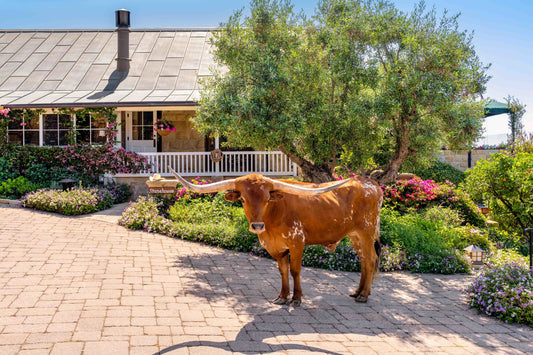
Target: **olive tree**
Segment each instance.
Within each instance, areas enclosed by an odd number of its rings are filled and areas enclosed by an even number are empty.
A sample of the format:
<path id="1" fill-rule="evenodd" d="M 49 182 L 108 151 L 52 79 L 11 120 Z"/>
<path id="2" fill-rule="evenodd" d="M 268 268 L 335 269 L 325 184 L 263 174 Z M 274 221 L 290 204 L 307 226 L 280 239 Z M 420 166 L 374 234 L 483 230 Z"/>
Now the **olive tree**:
<path id="1" fill-rule="evenodd" d="M 469 144 L 478 137 L 481 130 L 483 111 L 481 102 L 475 101 L 476 96 L 484 91 L 488 77 L 471 44 L 471 35 L 458 30 L 456 17 L 436 18 L 435 10 L 427 12 L 422 4 L 409 14 L 398 11 L 392 4 L 382 1 L 325 0 L 320 3 L 312 21 L 294 12 L 289 2 L 253 0 L 248 17 L 238 10 L 213 36 L 214 57 L 220 69 L 202 83 L 200 105 L 194 123 L 202 133 L 225 135 L 231 145 L 281 150 L 298 164 L 307 180 L 323 182 L 332 180 L 332 169 L 341 156 L 351 169 L 363 170 L 375 162 L 385 170 L 377 178 L 382 182 L 393 179 L 406 159 L 430 152 L 444 144 Z"/>

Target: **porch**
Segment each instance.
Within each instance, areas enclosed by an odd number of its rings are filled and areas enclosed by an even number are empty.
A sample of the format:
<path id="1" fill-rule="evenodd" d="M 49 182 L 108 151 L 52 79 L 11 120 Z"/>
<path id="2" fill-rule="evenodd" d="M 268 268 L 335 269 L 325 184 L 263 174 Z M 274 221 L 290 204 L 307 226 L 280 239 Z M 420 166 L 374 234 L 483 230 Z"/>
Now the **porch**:
<path id="1" fill-rule="evenodd" d="M 251 174 L 258 174 L 274 176 L 297 176 L 298 172 L 297 165 L 292 162 L 285 154 L 279 151 L 226 151 L 222 153 L 220 161 L 213 159 L 210 152 L 165 152 L 159 153 L 147 152 L 139 153 L 147 158 L 151 166 L 150 170 L 144 172 L 139 175 L 148 176 L 157 173 L 164 177 L 167 176 L 172 176 L 169 166 L 182 176 L 209 176 L 213 177 L 236 176 Z"/>
<path id="2" fill-rule="evenodd" d="M 181 175 L 187 177 L 209 177 L 217 180 L 226 177 L 232 177 L 250 174 L 259 174 L 276 177 L 289 177 L 298 175 L 298 167 L 283 153 L 279 151 L 224 151 L 220 161 L 215 163 L 216 159 L 212 159 L 210 152 L 143 152 L 139 153 L 147 158 L 151 169 L 138 174 L 118 174 L 112 177 L 118 182 L 128 184 L 133 190 L 135 198 L 140 195 L 144 195 L 148 192 L 146 181 L 150 175 L 159 174 L 163 177 L 172 177 L 169 166 Z"/>

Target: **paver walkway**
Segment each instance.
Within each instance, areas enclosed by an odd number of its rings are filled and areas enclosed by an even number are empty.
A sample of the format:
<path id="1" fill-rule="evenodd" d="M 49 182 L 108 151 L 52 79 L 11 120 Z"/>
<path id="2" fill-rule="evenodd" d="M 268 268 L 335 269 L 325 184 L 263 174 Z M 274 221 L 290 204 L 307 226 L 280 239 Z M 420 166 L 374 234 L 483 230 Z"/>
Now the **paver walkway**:
<path id="1" fill-rule="evenodd" d="M 367 304 L 357 304 L 346 295 L 352 291 L 359 277 L 358 273 L 336 272 L 307 268 L 302 269 L 304 302 L 301 308 L 271 305 L 268 301 L 278 294 L 280 283 L 277 267 L 273 261 L 144 232 L 130 231 L 115 224 L 116 217 L 99 214 L 86 217 L 67 217 L 24 209 L 0 207 L 0 354 L 203 354 L 236 352 L 297 354 L 306 353 L 343 354 L 424 353 L 475 354 L 500 353 L 533 353 L 533 332 L 528 327 L 505 324 L 497 320 L 479 315 L 467 307 L 461 290 L 471 277 L 463 275 L 423 275 L 404 273 L 382 273 L 375 282 L 371 298 Z"/>

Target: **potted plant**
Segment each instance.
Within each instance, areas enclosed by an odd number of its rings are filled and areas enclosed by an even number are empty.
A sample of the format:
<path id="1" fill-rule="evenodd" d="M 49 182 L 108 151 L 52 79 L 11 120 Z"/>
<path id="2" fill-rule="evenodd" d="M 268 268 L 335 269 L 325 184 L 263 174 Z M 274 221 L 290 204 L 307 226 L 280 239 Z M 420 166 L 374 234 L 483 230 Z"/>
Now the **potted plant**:
<path id="1" fill-rule="evenodd" d="M 157 120 L 154 124 L 154 128 L 160 136 L 165 136 L 171 133 L 172 132 L 176 131 L 176 129 L 173 124 L 166 120 L 162 119 L 157 119 Z"/>

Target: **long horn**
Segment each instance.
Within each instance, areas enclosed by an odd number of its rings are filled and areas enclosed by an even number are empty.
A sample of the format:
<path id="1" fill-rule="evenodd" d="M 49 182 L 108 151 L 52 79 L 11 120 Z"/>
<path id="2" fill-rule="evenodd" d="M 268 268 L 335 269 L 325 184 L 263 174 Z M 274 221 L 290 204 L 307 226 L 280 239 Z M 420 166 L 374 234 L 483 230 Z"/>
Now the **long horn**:
<path id="1" fill-rule="evenodd" d="M 274 185 L 274 189 L 289 193 L 304 195 L 318 195 L 326 192 L 331 191 L 339 187 L 347 182 L 352 179 L 345 179 L 331 185 L 323 187 L 317 188 L 309 188 L 300 186 L 293 184 L 287 183 L 280 181 L 269 179 Z"/>
<path id="2" fill-rule="evenodd" d="M 169 166 L 169 170 L 184 187 L 192 191 L 200 193 L 210 193 L 222 191 L 235 189 L 235 179 L 227 180 L 222 181 L 204 185 L 198 185 L 192 184 L 179 175 Z"/>

